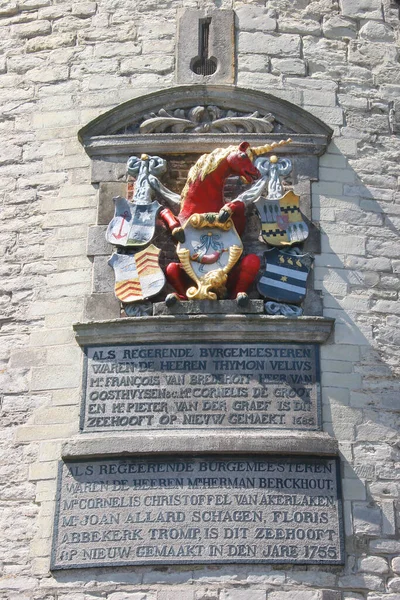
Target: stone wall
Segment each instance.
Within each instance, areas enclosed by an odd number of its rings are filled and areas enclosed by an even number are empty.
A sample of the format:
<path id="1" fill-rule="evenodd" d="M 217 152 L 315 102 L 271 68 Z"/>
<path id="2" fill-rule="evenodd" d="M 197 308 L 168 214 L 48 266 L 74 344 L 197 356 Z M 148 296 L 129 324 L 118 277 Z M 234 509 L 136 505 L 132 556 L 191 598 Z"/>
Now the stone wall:
<path id="1" fill-rule="evenodd" d="M 400 124 L 399 4 L 388 0 L 264 0 L 245 3 L 237 1 L 105 0 L 71 3 L 66 0 L 2 0 L 0 6 L 2 29 L 0 63 L 1 130 L 3 137 L 0 158 L 2 279 L 0 291 L 1 319 L 0 600 L 286 600 L 395 600 L 400 598 L 400 543 L 397 530 L 400 462 L 398 427 L 400 312 L 398 300 L 400 261 L 398 230 L 400 223 Z M 316 257 L 315 286 L 323 292 L 325 316 L 336 317 L 335 338 L 322 347 L 323 428 L 338 439 L 342 456 L 347 560 L 345 567 L 274 567 L 246 566 L 138 568 L 49 574 L 49 562 L 57 462 L 62 441 L 77 433 L 82 359 L 70 324 L 82 318 L 84 297 L 91 292 L 92 265 L 86 255 L 87 228 L 95 223 L 98 190 L 90 182 L 90 162 L 77 139 L 77 131 L 87 122 L 127 99 L 174 85 L 176 8 L 200 6 L 235 9 L 237 17 L 237 85 L 265 91 L 303 107 L 335 129 L 335 138 L 320 161 L 320 180 L 313 185 L 314 218 L 322 227 L 322 254 Z"/>

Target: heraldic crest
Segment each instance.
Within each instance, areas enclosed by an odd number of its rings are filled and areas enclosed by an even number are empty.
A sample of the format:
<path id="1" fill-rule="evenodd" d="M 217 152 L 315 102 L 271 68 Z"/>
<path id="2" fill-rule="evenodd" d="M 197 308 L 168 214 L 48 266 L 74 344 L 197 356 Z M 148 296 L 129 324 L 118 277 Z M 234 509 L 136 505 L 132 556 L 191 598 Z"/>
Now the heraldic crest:
<path id="1" fill-rule="evenodd" d="M 308 227 L 300 210 L 300 198 L 282 182 L 292 171 L 292 160 L 272 154 L 273 149 L 291 143 L 290 139 L 253 148 L 246 140 L 235 146 L 214 149 L 211 153 L 203 154 L 189 170 L 186 182 L 180 195 L 169 190 L 159 179 L 167 170 L 167 161 L 160 157 L 143 154 L 139 157 L 133 156 L 128 160 L 127 173 L 134 181 L 134 191 L 130 200 L 118 196 L 114 198 L 115 214 L 106 231 L 106 240 L 117 248 L 108 262 L 115 272 L 115 293 L 126 309 L 135 302 L 137 309 L 143 301 L 161 293 L 166 282 L 174 289 L 164 294 L 167 306 L 190 300 L 208 300 L 235 299 L 239 307 L 245 307 L 249 301 L 249 290 L 258 277 L 257 289 L 260 295 L 266 298 L 266 311 L 271 314 L 300 315 L 302 310 L 298 305 L 304 300 L 307 280 L 312 264 L 312 256 L 303 253 L 298 246 L 308 237 Z M 264 253 L 265 267 L 260 275 L 260 252 L 244 254 L 242 238 L 246 225 L 246 207 L 253 203 L 260 219 L 260 241 L 269 247 Z M 159 260 L 161 250 L 153 244 L 157 228 L 164 226 L 168 229 L 176 245 L 177 261 L 170 261 L 161 268 Z M 232 200 L 225 202 L 224 189 L 226 180 L 234 175 L 249 187 Z"/>

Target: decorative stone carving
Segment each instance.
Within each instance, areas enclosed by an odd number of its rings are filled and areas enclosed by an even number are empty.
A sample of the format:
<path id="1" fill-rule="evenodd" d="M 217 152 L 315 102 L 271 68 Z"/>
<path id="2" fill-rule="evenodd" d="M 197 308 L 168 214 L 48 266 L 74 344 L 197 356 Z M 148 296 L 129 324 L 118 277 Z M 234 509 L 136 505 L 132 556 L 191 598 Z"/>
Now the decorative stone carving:
<path id="1" fill-rule="evenodd" d="M 293 141 L 290 148 L 291 156 L 301 155 L 310 157 L 323 154 L 333 131 L 314 116 L 289 102 L 255 90 L 243 89 L 228 85 L 201 85 L 197 84 L 176 87 L 152 93 L 129 101 L 96 118 L 80 130 L 79 137 L 87 152 L 94 160 L 92 181 L 114 181 L 116 166 L 108 161 L 102 161 L 103 156 L 121 157 L 122 164 L 134 153 L 140 154 L 145 150 L 150 154 L 157 153 L 164 157 L 168 154 L 192 153 L 194 148 L 190 134 L 196 133 L 196 153 L 210 152 L 216 148 L 240 143 L 244 134 L 253 147 L 265 144 L 265 129 L 260 133 L 258 129 L 246 130 L 250 124 L 269 128 L 268 123 L 273 124 L 273 130 L 268 129 L 268 142 L 280 141 L 282 134 L 289 134 Z M 210 119 L 215 129 L 206 131 L 196 128 L 203 120 L 194 125 L 188 113 L 191 109 L 197 112 L 198 108 L 216 107 L 223 112 L 218 118 Z M 162 119 L 162 124 L 185 125 L 184 133 L 166 127 L 161 134 L 156 128 L 149 131 L 140 130 L 140 125 L 153 118 Z M 217 119 L 235 119 L 219 124 L 231 128 L 226 130 L 216 126 Z M 165 121 L 171 119 L 182 119 L 184 123 Z"/>
<path id="2" fill-rule="evenodd" d="M 275 118 L 270 112 L 262 117 L 258 111 L 248 114 L 238 111 L 223 109 L 214 105 L 207 106 L 195 106 L 187 109 L 181 108 L 168 111 L 163 108 L 156 113 L 145 114 L 143 122 L 126 126 L 116 134 L 134 133 L 139 132 L 143 134 L 150 133 L 247 133 L 269 133 L 273 131 Z"/>

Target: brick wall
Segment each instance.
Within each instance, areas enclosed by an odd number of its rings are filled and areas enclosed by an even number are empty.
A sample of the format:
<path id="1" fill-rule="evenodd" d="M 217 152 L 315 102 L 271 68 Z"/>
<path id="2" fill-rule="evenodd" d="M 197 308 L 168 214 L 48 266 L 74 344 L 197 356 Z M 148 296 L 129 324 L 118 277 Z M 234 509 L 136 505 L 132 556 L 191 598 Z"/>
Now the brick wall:
<path id="1" fill-rule="evenodd" d="M 0 600 L 286 600 L 395 600 L 400 598 L 400 543 L 396 526 L 399 503 L 400 453 L 398 448 L 400 307 L 398 300 L 400 261 L 399 99 L 400 95 L 399 4 L 388 0 L 286 0 L 238 1 L 106 0 L 72 3 L 67 0 L 1 0 L 0 87 L 2 145 L 0 149 L 1 344 L 0 525 Z M 264 91 L 302 106 L 334 128 L 335 138 L 320 162 L 320 181 L 313 185 L 314 219 L 322 224 L 322 254 L 316 257 L 315 282 L 324 295 L 324 314 L 336 318 L 335 341 L 322 347 L 323 428 L 337 437 L 342 452 L 347 560 L 345 567 L 267 567 L 251 566 L 140 568 L 52 576 L 48 570 L 57 459 L 62 441 L 77 432 L 82 355 L 74 340 L 71 324 L 82 317 L 84 295 L 90 294 L 92 266 L 85 253 L 87 228 L 95 222 L 97 190 L 90 182 L 89 160 L 76 138 L 79 127 L 125 100 L 174 84 L 176 8 L 202 5 L 236 10 L 238 30 L 237 85 Z"/>

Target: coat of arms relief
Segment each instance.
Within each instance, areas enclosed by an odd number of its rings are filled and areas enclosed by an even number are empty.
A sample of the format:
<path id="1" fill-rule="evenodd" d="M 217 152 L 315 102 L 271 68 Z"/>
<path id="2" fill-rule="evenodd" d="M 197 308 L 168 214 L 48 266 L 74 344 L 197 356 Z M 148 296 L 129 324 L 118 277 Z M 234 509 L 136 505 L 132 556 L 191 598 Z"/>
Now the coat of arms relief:
<path id="1" fill-rule="evenodd" d="M 258 113 L 240 114 L 208 106 L 188 110 L 168 111 L 163 110 L 145 116 L 141 124 L 133 126 L 147 132 L 177 132 L 228 131 L 243 134 L 243 141 L 237 145 L 218 147 L 200 156 L 189 169 L 186 181 L 179 193 L 172 191 L 161 181 L 168 169 L 168 162 L 159 156 L 144 154 L 128 158 L 127 173 L 133 181 L 133 193 L 130 198 L 114 197 L 115 213 L 107 229 L 106 240 L 116 248 L 109 262 L 115 272 L 115 294 L 123 304 L 127 314 L 145 314 L 140 310 L 147 300 L 163 294 L 167 306 L 190 300 L 236 300 L 239 307 L 245 307 L 249 301 L 249 291 L 264 298 L 266 313 L 293 316 L 302 314 L 301 304 L 305 297 L 307 280 L 312 264 L 312 257 L 301 249 L 310 232 L 301 211 L 301 199 L 293 190 L 288 179 L 292 171 L 292 160 L 281 152 L 292 141 L 286 133 L 279 142 L 268 143 L 268 134 L 273 128 L 273 116 L 269 114 L 262 116 Z M 243 242 L 249 209 L 258 214 L 259 228 L 258 241 L 264 245 L 264 253 L 248 252 Z M 161 267 L 158 259 L 163 249 L 153 243 L 158 228 L 166 228 L 175 244 L 176 258 Z M 246 186 L 237 196 L 227 198 L 224 193 L 226 180 L 237 177 Z M 245 139 L 246 133 L 265 133 L 266 144 L 254 147 Z"/>

